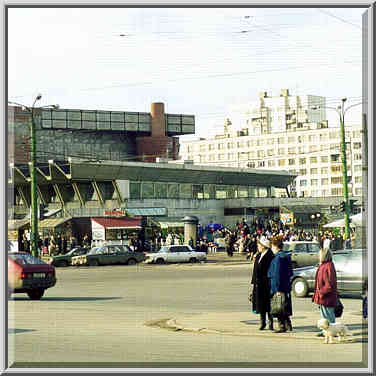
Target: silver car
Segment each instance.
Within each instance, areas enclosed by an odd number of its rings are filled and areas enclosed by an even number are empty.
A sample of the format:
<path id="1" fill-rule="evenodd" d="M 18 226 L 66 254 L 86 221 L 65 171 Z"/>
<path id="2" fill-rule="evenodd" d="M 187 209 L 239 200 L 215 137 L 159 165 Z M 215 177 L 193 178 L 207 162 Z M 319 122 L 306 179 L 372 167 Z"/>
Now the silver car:
<path id="1" fill-rule="evenodd" d="M 309 266 L 316 265 L 319 261 L 319 257 L 320 245 L 318 242 L 306 241 L 294 241 L 290 242 L 283 242 L 283 250 L 287 252 L 291 252 L 291 260 L 293 268 Z"/>

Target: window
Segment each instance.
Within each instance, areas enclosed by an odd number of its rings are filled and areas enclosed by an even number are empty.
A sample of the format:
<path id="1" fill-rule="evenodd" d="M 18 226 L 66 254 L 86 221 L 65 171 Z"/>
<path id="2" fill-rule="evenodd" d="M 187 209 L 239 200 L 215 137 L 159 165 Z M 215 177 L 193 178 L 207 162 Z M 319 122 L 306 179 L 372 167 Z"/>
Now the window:
<path id="1" fill-rule="evenodd" d="M 362 171 L 362 165 L 354 165 L 354 171 L 357 172 Z"/>
<path id="2" fill-rule="evenodd" d="M 248 198 L 248 187 L 246 186 L 238 186 L 237 190 L 238 194 L 237 192 L 237 197 L 242 198 Z"/>
<path id="3" fill-rule="evenodd" d="M 329 179 L 327 178 L 322 178 L 321 180 L 321 184 L 324 185 L 328 185 L 329 181 Z"/>
<path id="4" fill-rule="evenodd" d="M 330 144 L 330 150 L 335 150 L 333 151 L 340 150 L 340 145 L 336 143 L 332 144 Z"/>
<path id="5" fill-rule="evenodd" d="M 361 196 L 362 194 L 362 188 L 356 188 L 355 191 L 355 195 L 357 196 Z"/>
<path id="6" fill-rule="evenodd" d="M 155 183 L 155 198 L 167 198 L 167 185 L 164 183 Z"/>
<path id="7" fill-rule="evenodd" d="M 310 174 L 313 175 L 319 174 L 318 173 L 318 169 L 316 168 L 311 168 L 310 170 Z"/>
<path id="8" fill-rule="evenodd" d="M 278 159 L 278 166 L 285 166 L 285 160 L 284 159 L 280 159 L 279 161 Z"/>
<path id="9" fill-rule="evenodd" d="M 324 141 L 328 140 L 328 134 L 326 133 L 322 133 L 324 134 L 320 134 L 320 141 Z"/>
<path id="10" fill-rule="evenodd" d="M 321 156 L 321 162 L 323 163 L 327 163 L 328 161 L 328 156 Z"/>
<path id="11" fill-rule="evenodd" d="M 229 142 L 227 145 L 227 147 L 228 149 L 232 149 L 234 146 L 233 142 Z"/>
<path id="12" fill-rule="evenodd" d="M 319 151 L 319 145 L 315 144 L 317 145 L 310 145 L 309 147 L 309 151 L 311 152 L 315 152 Z"/>
<path id="13" fill-rule="evenodd" d="M 310 163 L 313 164 L 317 163 L 318 161 L 317 157 L 310 157 Z"/>
<path id="14" fill-rule="evenodd" d="M 332 139 L 339 138 L 340 134 L 339 135 L 339 131 L 333 131 L 329 132 L 329 138 Z"/>
<path id="15" fill-rule="evenodd" d="M 299 158 L 299 165 L 303 165 L 306 164 L 306 158 Z"/>
<path id="16" fill-rule="evenodd" d="M 295 159 L 288 159 L 288 163 L 291 167 L 291 165 L 295 165 Z"/>
<path id="17" fill-rule="evenodd" d="M 229 160 L 233 160 L 234 158 L 234 153 L 230 153 L 227 155 L 228 159 Z"/>
<path id="18" fill-rule="evenodd" d="M 285 142 L 285 138 L 283 137 L 279 137 L 277 140 L 278 144 L 284 144 Z"/>
<path id="19" fill-rule="evenodd" d="M 248 154 L 249 159 L 252 159 L 256 157 L 256 153 L 253 149 L 253 151 L 250 151 Z"/>
<path id="20" fill-rule="evenodd" d="M 304 143 L 306 141 L 306 137 L 304 136 L 298 136 L 298 143 Z"/>
<path id="21" fill-rule="evenodd" d="M 142 185 L 142 198 L 154 198 L 154 183 L 148 182 L 143 182 Z"/>
<path id="22" fill-rule="evenodd" d="M 203 199 L 204 197 L 204 189 L 202 184 L 198 185 L 199 184 L 193 184 L 192 187 L 192 194 L 194 199 Z"/>
<path id="23" fill-rule="evenodd" d="M 300 186 L 302 187 L 303 186 L 307 186 L 307 180 L 300 180 Z"/>
<path id="24" fill-rule="evenodd" d="M 340 160 L 340 155 L 338 154 L 333 154 L 329 157 L 331 157 L 331 161 L 334 162 L 339 162 Z"/>
<path id="25" fill-rule="evenodd" d="M 214 161 L 215 159 L 215 155 L 214 154 L 210 154 L 209 157 L 209 161 Z"/>
<path id="26" fill-rule="evenodd" d="M 265 161 L 259 161 L 258 163 L 258 167 L 265 167 Z"/>
<path id="27" fill-rule="evenodd" d="M 239 148 L 243 148 L 244 146 L 244 142 L 242 141 L 241 141 L 237 142 L 238 149 Z"/>
<path id="28" fill-rule="evenodd" d="M 199 151 L 203 152 L 201 151 L 206 151 L 206 145 L 201 145 L 200 144 Z"/>
<path id="29" fill-rule="evenodd" d="M 361 160 L 362 159 L 362 155 L 358 153 L 357 153 L 355 154 L 354 155 L 354 160 Z"/>
<path id="30" fill-rule="evenodd" d="M 216 197 L 216 186 L 213 184 L 205 184 L 204 187 L 204 198 L 207 199 L 215 199 Z"/>
<path id="31" fill-rule="evenodd" d="M 337 173 L 341 172 L 341 166 L 332 166 L 331 168 L 331 172 L 336 174 Z"/>
<path id="32" fill-rule="evenodd" d="M 274 140 L 275 139 L 271 138 L 267 140 L 267 144 L 269 145 L 273 145 L 274 144 Z"/>
<path id="33" fill-rule="evenodd" d="M 256 146 L 263 146 L 264 145 L 264 141 L 266 140 L 263 139 L 258 139 L 256 144 L 258 145 Z"/>
<path id="34" fill-rule="evenodd" d="M 314 143 L 318 142 L 318 138 L 317 135 L 309 135 L 309 142 Z"/>
<path id="35" fill-rule="evenodd" d="M 307 170 L 305 169 L 300 169 L 299 171 L 299 175 L 306 175 L 307 174 Z"/>
<path id="36" fill-rule="evenodd" d="M 308 150 L 307 145 L 302 145 L 304 146 L 299 146 L 298 151 L 299 154 L 303 154 L 308 152 Z"/>
<path id="37" fill-rule="evenodd" d="M 334 196 L 343 196 L 343 189 L 341 188 L 332 188 L 331 191 L 331 195 Z"/>
<path id="38" fill-rule="evenodd" d="M 294 143 L 295 143 L 295 137 L 293 136 L 289 136 L 288 138 L 288 142 L 289 144 Z"/>
<path id="39" fill-rule="evenodd" d="M 214 144 L 209 144 L 208 147 L 209 150 L 214 150 Z"/>
<path id="40" fill-rule="evenodd" d="M 190 184 L 180 184 L 179 187 L 179 197 L 182 199 L 191 199 L 192 197 L 192 185 Z"/>
<path id="41" fill-rule="evenodd" d="M 179 185 L 177 184 L 168 184 L 168 198 L 179 198 Z"/>
<path id="42" fill-rule="evenodd" d="M 225 154 L 219 154 L 218 156 L 218 160 L 221 161 L 225 160 Z"/>
<path id="43" fill-rule="evenodd" d="M 321 170 L 321 174 L 328 174 L 328 167 L 322 167 Z"/>
<path id="44" fill-rule="evenodd" d="M 130 198 L 133 199 L 140 199 L 141 193 L 141 183 L 134 182 L 130 182 Z"/>
<path id="45" fill-rule="evenodd" d="M 338 184 L 342 183 L 342 177 L 332 177 L 331 180 L 331 184 Z"/>
<path id="46" fill-rule="evenodd" d="M 362 183 L 362 177 L 360 176 L 356 176 L 355 179 L 355 183 L 358 184 Z"/>
<path id="47" fill-rule="evenodd" d="M 361 138 L 361 131 L 359 130 L 357 131 L 353 131 L 353 137 L 356 138 Z"/>
<path id="48" fill-rule="evenodd" d="M 278 148 L 278 155 L 282 156 L 283 155 L 285 154 L 285 149 L 284 148 L 280 148 L 279 150 Z"/>
<path id="49" fill-rule="evenodd" d="M 257 157 L 259 158 L 263 158 L 264 156 L 264 151 L 262 150 L 258 150 L 257 153 Z"/>
<path id="50" fill-rule="evenodd" d="M 268 150 L 267 151 L 267 155 L 269 156 L 273 156 L 274 154 L 274 149 L 270 149 Z"/>
<path id="51" fill-rule="evenodd" d="M 189 152 L 193 152 L 193 147 L 194 146 L 190 145 L 187 147 L 187 151 Z"/>
<path id="52" fill-rule="evenodd" d="M 296 154 L 296 148 L 294 147 L 289 147 L 288 150 L 288 154 Z"/>
<path id="53" fill-rule="evenodd" d="M 255 141 L 254 140 L 250 140 L 247 142 L 247 146 L 250 147 L 255 145 Z"/>
<path id="54" fill-rule="evenodd" d="M 318 179 L 311 179 L 311 186 L 317 186 L 318 184 Z"/>
<path id="55" fill-rule="evenodd" d="M 219 143 L 218 145 L 218 149 L 221 150 L 223 150 L 225 148 L 225 144 L 223 143 Z"/>
<path id="56" fill-rule="evenodd" d="M 273 160 L 269 160 L 268 163 L 268 167 L 274 167 L 275 165 L 275 161 Z"/>
<path id="57" fill-rule="evenodd" d="M 256 168 L 255 162 L 248 162 L 247 165 L 249 168 Z"/>
<path id="58" fill-rule="evenodd" d="M 361 143 L 360 142 L 357 142 L 353 143 L 353 149 L 361 149 Z"/>

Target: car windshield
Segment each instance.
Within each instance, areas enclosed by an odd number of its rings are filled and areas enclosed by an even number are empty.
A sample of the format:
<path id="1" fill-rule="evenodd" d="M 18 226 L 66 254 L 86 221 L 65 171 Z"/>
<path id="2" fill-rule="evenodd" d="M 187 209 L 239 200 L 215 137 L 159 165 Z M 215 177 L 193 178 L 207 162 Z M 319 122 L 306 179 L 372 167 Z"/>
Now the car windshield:
<path id="1" fill-rule="evenodd" d="M 17 253 L 15 254 L 9 254 L 8 257 L 9 257 L 19 264 L 29 265 L 42 264 L 46 264 L 43 261 L 29 254 L 23 254 Z"/>
<path id="2" fill-rule="evenodd" d="M 168 247 L 166 246 L 162 246 L 159 250 L 158 252 L 168 252 Z"/>

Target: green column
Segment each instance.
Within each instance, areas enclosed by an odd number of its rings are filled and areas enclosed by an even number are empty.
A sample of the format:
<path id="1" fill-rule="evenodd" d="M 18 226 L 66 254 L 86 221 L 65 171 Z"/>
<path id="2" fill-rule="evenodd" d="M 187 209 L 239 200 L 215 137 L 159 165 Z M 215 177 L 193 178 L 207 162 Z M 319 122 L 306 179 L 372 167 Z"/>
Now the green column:
<path id="1" fill-rule="evenodd" d="M 32 107 L 31 111 L 31 156 L 30 160 L 31 174 L 31 235 L 30 239 L 31 243 L 31 249 L 33 256 L 38 257 L 38 214 L 37 187 L 35 166 L 36 162 L 36 143 L 34 114 L 34 110 Z"/>

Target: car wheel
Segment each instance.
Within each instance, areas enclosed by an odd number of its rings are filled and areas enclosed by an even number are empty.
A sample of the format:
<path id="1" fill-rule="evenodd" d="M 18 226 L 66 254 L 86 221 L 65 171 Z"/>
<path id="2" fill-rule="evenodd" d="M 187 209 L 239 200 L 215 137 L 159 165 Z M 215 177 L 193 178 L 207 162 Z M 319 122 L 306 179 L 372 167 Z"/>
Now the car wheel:
<path id="1" fill-rule="evenodd" d="M 159 258 L 156 260 L 156 264 L 164 264 L 165 262 L 163 258 Z"/>
<path id="2" fill-rule="evenodd" d="M 190 258 L 189 262 L 192 263 L 196 263 L 197 261 L 197 259 L 193 257 L 191 258 Z"/>
<path id="3" fill-rule="evenodd" d="M 98 260 L 96 259 L 92 259 L 94 260 L 89 260 L 88 264 L 90 265 L 88 266 L 98 266 L 99 264 Z"/>
<path id="4" fill-rule="evenodd" d="M 61 261 L 56 265 L 62 267 L 67 267 L 68 266 L 68 262 L 64 260 L 65 261 Z"/>
<path id="5" fill-rule="evenodd" d="M 306 281 L 302 278 L 297 278 L 293 281 L 292 288 L 294 296 L 299 297 L 303 297 L 307 296 L 308 292 L 308 285 Z"/>
<path id="6" fill-rule="evenodd" d="M 43 295 L 45 290 L 43 289 L 35 289 L 37 290 L 32 290 L 28 292 L 27 293 L 27 294 L 31 300 L 39 300 L 41 299 Z"/>
<path id="7" fill-rule="evenodd" d="M 132 258 L 127 261 L 127 265 L 134 265 L 138 262 L 134 259 Z"/>

